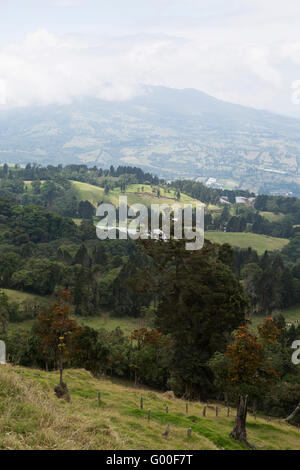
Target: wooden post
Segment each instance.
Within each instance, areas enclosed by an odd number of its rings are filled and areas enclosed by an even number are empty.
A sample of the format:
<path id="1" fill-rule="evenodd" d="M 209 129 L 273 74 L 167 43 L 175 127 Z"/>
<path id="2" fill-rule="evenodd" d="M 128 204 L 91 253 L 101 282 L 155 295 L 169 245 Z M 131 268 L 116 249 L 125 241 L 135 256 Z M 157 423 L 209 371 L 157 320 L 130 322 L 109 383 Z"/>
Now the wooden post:
<path id="1" fill-rule="evenodd" d="M 206 412 L 207 406 L 204 406 L 203 411 L 203 417 L 206 417 Z"/>
<path id="2" fill-rule="evenodd" d="M 101 402 L 101 392 L 98 392 L 98 406 L 100 406 Z"/>
<path id="3" fill-rule="evenodd" d="M 218 417 L 219 411 L 218 407 L 216 405 L 216 417 Z"/>
<path id="4" fill-rule="evenodd" d="M 140 400 L 140 408 L 143 409 L 143 397 L 141 397 Z"/>
<path id="5" fill-rule="evenodd" d="M 188 403 L 186 403 L 186 412 L 188 415 Z"/>
<path id="6" fill-rule="evenodd" d="M 169 408 L 168 410 L 168 406 L 166 406 L 166 412 L 168 415 Z"/>
<path id="7" fill-rule="evenodd" d="M 228 406 L 227 411 L 227 417 L 231 416 L 230 415 L 230 409 Z"/>
<path id="8" fill-rule="evenodd" d="M 190 428 L 188 428 L 187 433 L 187 437 L 190 438 L 191 437 L 192 429 Z"/>
<path id="9" fill-rule="evenodd" d="M 148 413 L 147 417 L 148 421 L 149 422 L 151 418 L 151 411 L 149 408 Z"/>

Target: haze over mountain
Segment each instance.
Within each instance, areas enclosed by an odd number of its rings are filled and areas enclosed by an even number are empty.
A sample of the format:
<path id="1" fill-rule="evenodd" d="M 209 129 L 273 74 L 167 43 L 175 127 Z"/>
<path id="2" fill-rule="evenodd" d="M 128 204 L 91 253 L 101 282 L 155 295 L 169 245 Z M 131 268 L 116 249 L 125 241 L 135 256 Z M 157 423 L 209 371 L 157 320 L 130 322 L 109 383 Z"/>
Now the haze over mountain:
<path id="1" fill-rule="evenodd" d="M 184 177 L 195 178 L 214 177 L 226 186 L 237 186 L 259 190 L 264 186 L 271 190 L 286 189 L 293 183 L 300 184 L 300 120 L 221 101 L 199 91 L 188 89 L 179 90 L 163 87 L 146 86 L 142 94 L 127 101 L 107 101 L 89 98 L 76 99 L 70 104 L 17 108 L 0 112 L 0 162 L 25 164 L 32 161 L 39 164 L 78 163 L 107 167 L 111 165 L 134 165 L 168 178 Z"/>

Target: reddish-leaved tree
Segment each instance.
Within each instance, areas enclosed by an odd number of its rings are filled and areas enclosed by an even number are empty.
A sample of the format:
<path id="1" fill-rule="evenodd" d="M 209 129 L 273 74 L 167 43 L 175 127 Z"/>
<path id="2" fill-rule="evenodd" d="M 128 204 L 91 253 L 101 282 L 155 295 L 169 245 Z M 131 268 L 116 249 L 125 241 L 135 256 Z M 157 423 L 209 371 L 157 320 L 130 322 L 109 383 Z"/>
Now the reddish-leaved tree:
<path id="1" fill-rule="evenodd" d="M 264 323 L 258 327 L 259 337 L 251 333 L 247 327 L 243 326 L 238 328 L 233 344 L 228 346 L 225 355 L 229 360 L 227 382 L 228 387 L 238 398 L 238 404 L 235 424 L 231 436 L 235 439 L 244 442 L 247 446 L 252 447 L 247 441 L 246 428 L 246 423 L 248 404 L 248 397 L 264 391 L 278 380 L 278 375 L 268 363 L 266 351 L 266 343 L 273 343 L 275 342 L 279 332 L 272 319 L 267 319 Z"/>
<path id="2" fill-rule="evenodd" d="M 63 370 L 66 359 L 70 356 L 73 346 L 75 337 L 82 328 L 70 317 L 70 309 L 71 295 L 69 290 L 65 290 L 60 295 L 60 299 L 47 311 L 42 313 L 37 317 L 38 323 L 38 332 L 42 340 L 43 346 L 43 351 L 46 356 L 50 354 L 54 356 L 58 365 L 60 376 L 59 386 L 55 387 L 56 396 L 69 399 L 69 395 L 67 386 L 63 380 Z"/>

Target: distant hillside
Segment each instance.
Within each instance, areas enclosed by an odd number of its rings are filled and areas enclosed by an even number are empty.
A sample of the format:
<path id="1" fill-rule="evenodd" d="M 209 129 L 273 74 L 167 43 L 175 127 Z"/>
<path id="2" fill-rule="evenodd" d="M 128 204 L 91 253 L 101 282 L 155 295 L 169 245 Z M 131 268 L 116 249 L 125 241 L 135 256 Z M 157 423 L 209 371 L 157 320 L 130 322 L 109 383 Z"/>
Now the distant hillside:
<path id="1" fill-rule="evenodd" d="M 261 255 L 266 251 L 274 251 L 278 250 L 280 251 L 288 244 L 289 240 L 282 238 L 277 238 L 255 233 L 235 232 L 205 232 L 205 238 L 213 242 L 222 244 L 227 243 L 234 247 L 245 249 L 249 247 L 257 251 L 258 254 Z"/>
<path id="2" fill-rule="evenodd" d="M 152 186 L 145 184 L 135 184 L 129 185 L 124 193 L 121 192 L 120 188 L 111 189 L 108 194 L 105 195 L 104 188 L 95 186 L 87 183 L 72 181 L 73 186 L 76 190 L 78 199 L 83 201 L 87 200 L 96 206 L 102 201 L 118 206 L 120 196 L 126 196 L 129 204 L 141 203 L 148 207 L 152 204 L 182 204 L 196 202 L 192 198 L 185 194 L 180 194 L 180 200 L 176 199 L 175 191 L 171 189 L 167 193 L 162 186 Z M 157 189 L 160 193 L 160 197 L 157 196 Z M 201 204 L 198 200 L 197 204 Z"/>
<path id="3" fill-rule="evenodd" d="M 65 377 L 71 396 L 71 403 L 66 403 L 55 398 L 53 388 L 58 382 L 58 373 L 8 366 L 0 367 L 0 449 L 28 450 L 32 449 L 41 450 L 97 450 L 127 450 L 160 449 L 184 450 L 243 449 L 242 445 L 229 437 L 229 433 L 233 426 L 235 410 L 230 409 L 230 417 L 227 417 L 227 409 L 219 405 L 219 417 L 216 417 L 215 405 L 211 405 L 207 410 L 207 417 L 202 416 L 203 404 L 199 402 L 190 403 L 187 415 L 184 401 L 179 399 L 171 400 L 162 394 L 148 389 L 138 389 L 121 382 L 111 381 L 107 379 L 97 380 L 84 370 L 66 370 Z M 256 421 L 250 414 L 248 420 L 248 439 L 259 449 L 274 449 L 279 450 L 300 449 L 300 430 L 283 424 L 276 420 L 268 421 L 259 416 Z M 161 435 L 170 423 L 170 435 L 166 438 Z M 144 398 L 144 410 L 140 409 L 140 396 Z M 102 402 L 99 408 L 97 396 L 100 390 Z M 151 421 L 147 421 L 148 409 L 151 409 Z M 191 437 L 186 436 L 188 427 L 192 429 Z M 167 405 L 170 413 L 165 412 Z"/>
<path id="4" fill-rule="evenodd" d="M 85 99 L 75 101 L 71 104 L 24 108 L 0 112 L 0 162 L 20 163 L 35 162 L 43 164 L 72 163 L 82 162 L 107 167 L 112 164 L 131 164 L 168 178 L 183 177 L 198 178 L 215 177 L 220 184 L 267 191 L 277 190 L 298 192 L 297 186 L 300 182 L 300 121 L 295 119 L 224 102 L 198 91 L 189 89 L 179 90 L 160 87 L 147 87 L 144 94 L 127 102 L 113 102 Z"/>

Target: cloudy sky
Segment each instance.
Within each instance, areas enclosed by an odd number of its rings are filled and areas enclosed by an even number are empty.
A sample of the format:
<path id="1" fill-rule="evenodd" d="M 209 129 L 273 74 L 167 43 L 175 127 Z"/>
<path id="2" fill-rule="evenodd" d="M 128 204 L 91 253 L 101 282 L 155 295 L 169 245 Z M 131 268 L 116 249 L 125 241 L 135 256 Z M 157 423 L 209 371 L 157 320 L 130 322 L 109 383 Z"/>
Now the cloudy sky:
<path id="1" fill-rule="evenodd" d="M 1 11 L 0 30 L 0 107 L 69 102 L 74 97 L 85 95 L 99 97 L 110 100 L 128 99 L 141 91 L 142 84 L 161 85 L 177 88 L 196 88 L 228 101 L 300 116 L 300 2 L 295 0 L 65 0 L 0 0 Z"/>

